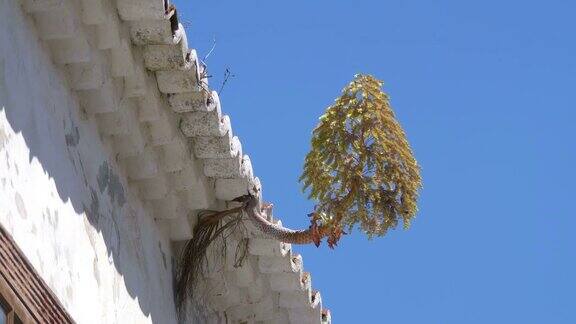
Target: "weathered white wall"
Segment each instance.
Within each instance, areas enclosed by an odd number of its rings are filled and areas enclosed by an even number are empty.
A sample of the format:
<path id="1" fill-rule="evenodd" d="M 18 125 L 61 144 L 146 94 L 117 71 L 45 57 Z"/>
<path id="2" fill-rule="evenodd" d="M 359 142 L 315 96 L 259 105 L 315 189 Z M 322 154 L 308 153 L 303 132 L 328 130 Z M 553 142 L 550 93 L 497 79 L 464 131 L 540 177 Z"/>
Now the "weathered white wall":
<path id="1" fill-rule="evenodd" d="M 76 96 L 68 87 L 65 75 L 53 63 L 48 50 L 38 37 L 30 17 L 23 14 L 17 0 L 0 0 L 0 222 L 10 233 L 31 262 L 75 320 L 80 323 L 171 323 L 176 321 L 172 293 L 172 277 L 170 244 L 165 234 L 159 231 L 135 194 L 129 188 L 124 177 L 110 155 L 111 151 L 98 134 L 94 120 L 81 115 Z"/>

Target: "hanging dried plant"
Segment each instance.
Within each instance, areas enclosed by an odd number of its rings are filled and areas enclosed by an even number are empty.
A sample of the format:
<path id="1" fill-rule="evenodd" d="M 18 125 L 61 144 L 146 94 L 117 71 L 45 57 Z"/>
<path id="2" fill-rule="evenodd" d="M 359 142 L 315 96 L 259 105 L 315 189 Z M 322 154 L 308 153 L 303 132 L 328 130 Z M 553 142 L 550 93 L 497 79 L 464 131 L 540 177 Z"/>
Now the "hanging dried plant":
<path id="1" fill-rule="evenodd" d="M 177 309 L 180 314 L 185 309 L 186 302 L 189 298 L 194 298 L 193 294 L 200 275 L 207 266 L 207 255 L 208 249 L 215 241 L 220 240 L 219 258 L 226 259 L 226 238 L 239 229 L 242 221 L 242 207 L 232 209 L 219 212 L 211 211 L 207 211 L 199 215 L 200 220 L 194 229 L 193 238 L 187 242 L 182 251 L 180 259 L 180 263 L 177 268 L 176 275 L 175 296 Z M 241 265 L 246 255 L 246 241 L 242 240 L 236 250 L 235 261 L 234 267 Z"/>

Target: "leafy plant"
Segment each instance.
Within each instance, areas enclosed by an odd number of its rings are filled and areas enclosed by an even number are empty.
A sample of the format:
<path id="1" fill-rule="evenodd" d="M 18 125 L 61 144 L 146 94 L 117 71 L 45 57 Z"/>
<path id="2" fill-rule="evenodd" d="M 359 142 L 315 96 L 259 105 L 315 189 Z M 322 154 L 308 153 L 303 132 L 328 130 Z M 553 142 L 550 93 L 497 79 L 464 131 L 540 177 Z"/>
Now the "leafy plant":
<path id="1" fill-rule="evenodd" d="M 369 237 L 383 235 L 391 228 L 396 227 L 400 219 L 406 229 L 417 212 L 418 191 L 421 186 L 420 170 L 402 128 L 396 119 L 389 102 L 389 97 L 381 90 L 383 83 L 370 75 L 356 75 L 353 81 L 344 88 L 340 97 L 326 110 L 312 136 L 312 147 L 306 158 L 303 172 L 300 179 L 305 189 L 309 190 L 309 197 L 318 202 L 311 216 L 312 228 L 325 227 L 328 237 L 330 247 L 336 244 L 344 230 L 351 231 L 356 223 Z M 318 245 L 320 234 L 316 230 L 317 236 L 314 240 Z"/>

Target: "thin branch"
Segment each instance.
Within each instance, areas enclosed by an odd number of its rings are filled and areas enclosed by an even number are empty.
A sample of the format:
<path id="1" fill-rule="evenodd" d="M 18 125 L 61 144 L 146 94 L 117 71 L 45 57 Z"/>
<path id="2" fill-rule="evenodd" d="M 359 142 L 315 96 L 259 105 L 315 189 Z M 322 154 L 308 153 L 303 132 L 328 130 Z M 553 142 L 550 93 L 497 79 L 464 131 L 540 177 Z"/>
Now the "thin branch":
<path id="1" fill-rule="evenodd" d="M 224 79 L 220 88 L 218 92 L 218 95 L 220 95 L 224 88 L 224 87 L 228 81 L 230 77 L 235 77 L 235 75 L 231 73 L 230 69 L 228 68 L 226 68 Z"/>
<path id="2" fill-rule="evenodd" d="M 207 59 L 211 54 L 215 48 L 216 44 L 216 39 L 214 36 L 213 43 L 213 44 L 210 50 L 205 56 L 203 59 L 203 61 L 206 61 Z"/>

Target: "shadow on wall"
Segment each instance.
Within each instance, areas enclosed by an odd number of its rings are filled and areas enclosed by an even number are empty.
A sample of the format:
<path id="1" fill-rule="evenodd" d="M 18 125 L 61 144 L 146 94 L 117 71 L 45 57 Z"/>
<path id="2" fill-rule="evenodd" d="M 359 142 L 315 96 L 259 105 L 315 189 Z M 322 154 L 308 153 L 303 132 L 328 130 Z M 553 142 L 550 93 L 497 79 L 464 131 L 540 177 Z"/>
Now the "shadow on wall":
<path id="1" fill-rule="evenodd" d="M 68 262 L 51 266 L 46 256 L 37 255 L 43 268 L 37 270 L 55 291 L 61 301 L 77 320 L 83 315 L 83 306 L 97 313 L 99 305 L 108 314 L 95 322 L 117 322 L 132 305 L 138 305 L 141 313 L 153 322 L 167 323 L 176 321 L 173 301 L 170 252 L 169 243 L 158 234 L 153 219 L 147 215 L 137 198 L 132 198 L 126 191 L 126 179 L 119 175 L 115 164 L 107 160 L 108 154 L 100 139 L 94 119 L 82 120 L 75 94 L 70 92 L 61 71 L 55 67 L 37 39 L 31 19 L 22 17 L 17 5 L 11 6 L 11 1 L 0 0 L 0 44 L 12 44 L 10 49 L 0 48 L 0 153 L 13 140 L 21 136 L 30 153 L 25 165 L 10 165 L 8 155 L 0 154 L 1 168 L 20 168 L 20 173 L 30 171 L 35 163 L 40 165 L 39 180 L 32 183 L 49 183 L 54 180 L 59 199 L 53 206 L 30 206 L 38 203 L 28 194 L 15 193 L 12 204 L 27 213 L 26 222 L 33 222 L 32 232 L 49 233 L 53 230 L 53 242 L 17 242 L 38 247 L 37 252 L 52 249 L 57 258 L 55 263 Z M 82 244 L 71 239 L 81 234 L 59 236 L 63 230 L 86 231 L 81 237 L 92 246 L 92 251 L 79 250 Z M 86 265 L 78 264 L 78 254 L 93 255 L 93 264 L 89 265 L 92 279 L 85 279 Z M 80 291 L 86 284 L 86 280 L 96 287 L 95 295 Z M 38 194 L 43 187 L 31 188 Z M 54 228 L 43 228 L 37 224 L 52 226 Z M 66 288 L 57 287 L 64 283 L 68 284 Z M 10 191 L 2 189 L 0 196 Z M 43 224 L 40 217 L 49 219 Z M 42 215 L 35 214 L 39 207 Z M 90 300 L 78 301 L 85 296 Z M 73 271 L 84 271 L 81 275 Z"/>

